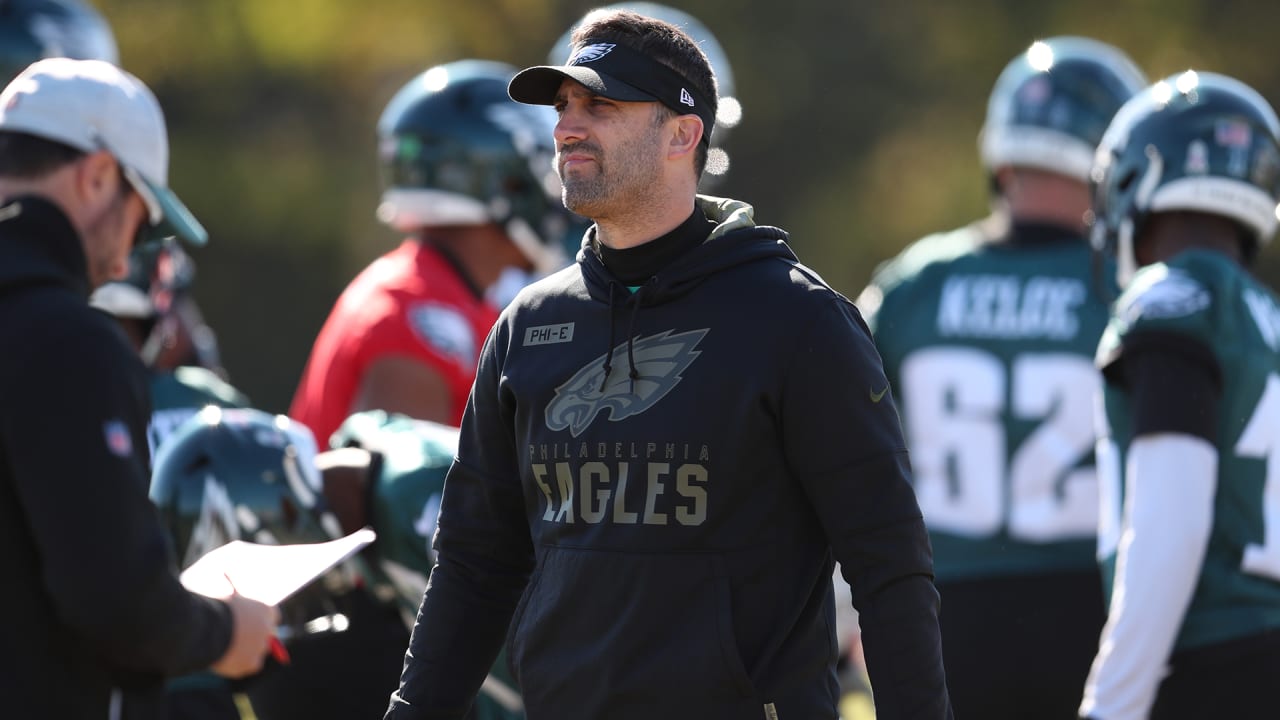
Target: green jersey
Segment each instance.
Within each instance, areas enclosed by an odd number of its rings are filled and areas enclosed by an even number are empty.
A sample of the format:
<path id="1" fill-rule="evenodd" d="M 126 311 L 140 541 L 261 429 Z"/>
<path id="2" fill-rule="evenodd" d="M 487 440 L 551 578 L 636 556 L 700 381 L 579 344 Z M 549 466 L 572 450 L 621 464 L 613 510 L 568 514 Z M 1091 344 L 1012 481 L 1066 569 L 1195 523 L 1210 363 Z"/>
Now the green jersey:
<path id="1" fill-rule="evenodd" d="M 1015 225 L 1011 236 L 996 241 L 979 225 L 919 240 L 881 268 L 859 300 L 875 338 L 900 409 L 914 472 L 915 490 L 933 543 L 935 574 L 940 581 L 1088 570 L 1096 568 L 1097 484 L 1093 461 L 1093 397 L 1101 381 L 1092 359 L 1107 317 L 1106 299 L 1096 289 L 1089 248 L 1082 238 L 1066 230 L 1042 225 Z"/>
<path id="2" fill-rule="evenodd" d="M 373 548 L 376 559 L 368 571 L 379 595 L 393 593 L 411 629 L 435 560 L 431 546 L 446 475 L 456 453 L 458 438 L 457 428 L 379 411 L 367 411 L 351 415 L 331 437 L 331 448 L 357 446 L 378 454 L 381 461 L 369 492 L 369 520 L 379 536 Z M 519 696 L 503 655 L 498 658 L 467 720 L 517 720 L 524 717 Z"/>
<path id="3" fill-rule="evenodd" d="M 1098 349 L 1098 362 L 1103 368 L 1123 358 L 1128 343 L 1145 332 L 1175 333 L 1209 349 L 1221 370 L 1222 386 L 1214 440 L 1218 463 L 1211 534 L 1194 593 L 1177 638 L 1175 651 L 1233 639 L 1280 627 L 1280 306 L 1275 295 L 1229 258 L 1210 251 L 1187 251 L 1164 263 L 1143 268 L 1120 299 Z M 1099 547 L 1109 594 L 1114 574 L 1126 480 L 1124 475 L 1126 452 L 1133 440 L 1131 399 L 1123 386 L 1109 380 L 1105 387 L 1105 421 L 1100 468 L 1104 512 Z"/>
<path id="4" fill-rule="evenodd" d="M 351 415 L 330 439 L 330 447 L 359 447 L 378 454 L 380 464 L 369 492 L 369 521 L 378 533 L 377 552 L 378 567 L 372 569 L 379 582 L 395 589 L 395 595 L 405 611 L 411 615 L 416 612 L 434 561 L 431 545 L 446 473 L 456 452 L 457 428 L 377 411 L 368 411 Z"/>

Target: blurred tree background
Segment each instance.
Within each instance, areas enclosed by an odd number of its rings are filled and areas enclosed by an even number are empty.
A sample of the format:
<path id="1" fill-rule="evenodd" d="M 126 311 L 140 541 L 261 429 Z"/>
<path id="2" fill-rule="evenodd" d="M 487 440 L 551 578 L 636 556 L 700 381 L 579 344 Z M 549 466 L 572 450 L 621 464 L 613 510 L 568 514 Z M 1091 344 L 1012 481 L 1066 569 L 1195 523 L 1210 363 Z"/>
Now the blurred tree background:
<path id="1" fill-rule="evenodd" d="M 218 336 L 230 378 L 264 410 L 285 411 L 315 335 L 340 291 L 355 273 L 400 239 L 373 218 L 380 190 L 375 159 L 375 121 L 389 98 L 412 76 L 433 65 L 467 57 L 490 58 L 521 66 L 543 63 L 553 42 L 594 3 L 568 0 L 95 0 L 117 34 L 122 64 L 154 88 L 167 114 L 172 142 L 171 184 L 212 233 L 209 247 L 192 251 L 199 268 L 195 294 Z M 753 202 L 759 222 L 785 227 L 800 258 L 848 296 L 856 296 L 876 265 L 922 234 L 965 224 L 987 212 L 987 186 L 975 148 L 988 94 L 1001 67 L 1035 39 L 1062 34 L 1088 35 L 1120 46 L 1155 80 L 1190 67 L 1234 75 L 1280 103 L 1280 62 L 1275 51 L 1280 5 L 1239 0 L 954 0 L 792 0 L 788 1 L 672 0 L 711 28 L 731 59 L 744 119 L 727 140 L 732 163 L 727 179 L 711 192 Z M 1276 286 L 1280 262 L 1273 251 L 1263 254 L 1261 273 Z"/>

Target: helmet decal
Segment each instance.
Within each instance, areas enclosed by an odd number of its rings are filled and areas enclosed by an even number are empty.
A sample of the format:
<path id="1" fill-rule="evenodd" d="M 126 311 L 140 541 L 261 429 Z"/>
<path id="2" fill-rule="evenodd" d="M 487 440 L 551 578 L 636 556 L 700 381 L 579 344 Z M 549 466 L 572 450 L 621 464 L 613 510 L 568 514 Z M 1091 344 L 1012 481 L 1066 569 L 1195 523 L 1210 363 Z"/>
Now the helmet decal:
<path id="1" fill-rule="evenodd" d="M 241 537 L 241 531 L 234 505 L 226 486 L 211 474 L 204 476 L 203 487 L 198 517 L 186 541 L 185 551 L 180 559 L 181 567 L 187 567 L 212 550 L 217 548 Z"/>

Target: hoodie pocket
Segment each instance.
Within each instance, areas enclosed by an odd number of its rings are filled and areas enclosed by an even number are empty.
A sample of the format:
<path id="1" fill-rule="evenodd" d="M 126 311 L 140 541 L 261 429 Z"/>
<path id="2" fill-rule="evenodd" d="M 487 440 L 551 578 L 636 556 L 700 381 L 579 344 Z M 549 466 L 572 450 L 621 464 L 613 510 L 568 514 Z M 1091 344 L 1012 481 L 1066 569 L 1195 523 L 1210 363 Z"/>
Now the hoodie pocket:
<path id="1" fill-rule="evenodd" d="M 538 580 L 523 599 L 522 614 L 512 624 L 512 659 L 528 709 L 556 717 L 615 717 L 623 706 L 627 716 L 666 712 L 668 717 L 691 717 L 743 706 L 758 697 L 733 635 L 732 593 L 722 558 L 707 554 L 628 554 L 552 548 L 544 550 Z"/>

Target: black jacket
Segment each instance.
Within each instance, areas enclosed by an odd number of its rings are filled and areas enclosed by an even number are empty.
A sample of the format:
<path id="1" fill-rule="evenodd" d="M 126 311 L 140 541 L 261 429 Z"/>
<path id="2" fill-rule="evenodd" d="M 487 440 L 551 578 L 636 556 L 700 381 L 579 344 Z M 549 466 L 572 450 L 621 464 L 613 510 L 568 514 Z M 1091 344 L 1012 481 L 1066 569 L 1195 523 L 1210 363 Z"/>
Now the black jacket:
<path id="1" fill-rule="evenodd" d="M 460 718 L 510 624 L 510 654 L 530 719 L 688 720 L 731 719 L 832 720 L 836 715 L 833 555 L 852 584 L 881 720 L 948 717 L 929 544 L 912 489 L 898 417 L 868 331 L 852 305 L 794 258 L 780 229 L 754 226 L 746 204 L 701 199 L 705 212 L 722 224 L 706 239 L 632 293 L 587 249 L 576 265 L 528 288 L 504 312 L 487 341 L 461 431 L 458 456 L 446 479 L 436 543 L 439 559 L 414 630 L 405 671 L 387 718 Z"/>
<path id="2" fill-rule="evenodd" d="M 230 642 L 230 613 L 224 603 L 190 595 L 177 581 L 170 542 L 148 497 L 148 452 L 145 431 L 149 408 L 144 370 L 113 320 L 89 307 L 86 259 L 76 232 L 57 207 L 29 196 L 0 205 L 0 372 L 0 564 L 7 580 L 0 596 L 0 664 L 0 714 L 16 718 L 152 718 L 164 677 L 203 669 L 220 657 Z"/>

